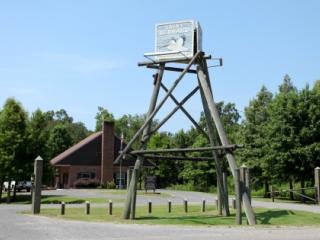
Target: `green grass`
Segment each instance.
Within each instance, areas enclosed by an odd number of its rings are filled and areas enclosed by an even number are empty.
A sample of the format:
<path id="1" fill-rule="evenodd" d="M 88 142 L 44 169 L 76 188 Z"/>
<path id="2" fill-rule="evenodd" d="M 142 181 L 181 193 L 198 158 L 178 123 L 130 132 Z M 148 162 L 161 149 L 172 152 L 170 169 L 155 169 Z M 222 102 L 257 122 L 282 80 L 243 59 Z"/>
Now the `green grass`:
<path id="1" fill-rule="evenodd" d="M 85 201 L 89 201 L 92 203 L 105 203 L 110 199 L 114 202 L 123 202 L 124 200 L 125 199 L 107 198 L 90 198 L 72 197 L 57 195 L 45 195 L 41 196 L 41 203 L 44 204 L 59 204 L 63 202 L 70 204 L 78 204 L 85 203 Z M 16 201 L 10 203 L 15 204 L 31 204 L 31 197 L 28 193 L 28 195 L 17 195 L 16 197 Z M 6 203 L 6 198 L 3 198 L 2 201 Z"/>
<path id="2" fill-rule="evenodd" d="M 231 212 L 231 216 L 226 217 L 218 216 L 216 211 L 213 207 L 209 207 L 205 213 L 200 212 L 200 206 L 193 205 L 189 206 L 188 213 L 184 212 L 182 205 L 179 206 L 173 205 L 171 214 L 167 212 L 167 206 L 154 206 L 152 215 L 147 213 L 147 207 L 138 207 L 136 213 L 137 218 L 133 221 L 121 219 L 122 208 L 117 207 L 113 209 L 113 216 L 107 215 L 107 208 L 91 208 L 91 215 L 84 215 L 84 208 L 66 208 L 66 214 L 61 216 L 58 209 L 41 209 L 41 215 L 43 216 L 52 217 L 61 219 L 86 221 L 103 222 L 133 223 L 140 224 L 151 224 L 186 225 L 200 225 L 204 226 L 225 225 L 235 225 L 235 214 L 233 210 Z M 320 225 L 320 214 L 311 213 L 307 212 L 275 209 L 271 209 L 255 208 L 255 214 L 258 224 L 267 225 L 291 225 L 295 226 Z M 243 214 L 243 224 L 246 225 L 246 219 Z"/>
<path id="3" fill-rule="evenodd" d="M 302 204 L 301 201 L 297 200 L 292 200 L 285 198 L 275 198 L 274 201 L 275 203 L 279 202 L 277 203 L 291 203 Z M 253 200 L 258 201 L 268 202 L 272 202 L 272 199 L 270 198 L 266 198 L 257 196 L 253 196 Z M 308 201 L 308 200 L 303 204 L 314 204 L 314 202 L 312 201 Z"/>

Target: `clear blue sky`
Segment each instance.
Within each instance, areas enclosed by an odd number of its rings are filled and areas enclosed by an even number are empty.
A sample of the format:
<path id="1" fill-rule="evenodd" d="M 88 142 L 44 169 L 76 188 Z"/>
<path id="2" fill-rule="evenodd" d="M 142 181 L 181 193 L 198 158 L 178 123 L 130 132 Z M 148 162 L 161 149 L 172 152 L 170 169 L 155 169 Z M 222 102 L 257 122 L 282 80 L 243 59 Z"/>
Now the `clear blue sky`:
<path id="1" fill-rule="evenodd" d="M 104 106 L 117 117 L 127 113 L 143 113 L 147 110 L 152 87 L 151 70 L 137 67 L 136 62 L 143 60 L 143 53 L 153 51 L 154 45 L 154 24 L 164 22 L 188 19 L 198 20 L 202 26 L 204 52 L 224 58 L 224 66 L 220 68 L 210 68 L 210 74 L 216 101 L 234 102 L 241 112 L 263 84 L 274 93 L 285 74 L 289 74 L 297 87 L 302 88 L 306 83 L 313 84 L 315 80 L 320 79 L 320 20 L 319 15 L 320 1 L 291 1 L 287 0 L 251 1 L 174 1 L 170 0 L 152 1 L 28 1 L 20 1 L 1 1 L 0 6 L 0 105 L 9 97 L 14 97 L 22 103 L 27 111 L 31 112 L 38 108 L 45 110 L 57 110 L 64 108 L 75 120 L 84 122 L 89 129 L 93 129 L 95 124 L 94 117 L 97 111 L 97 106 Z M 164 126 L 164 130 L 173 131 L 191 126 L 181 113 Z M 201 109 L 198 94 L 186 106 L 197 120 Z M 181 87 L 177 89 L 177 96 L 181 98 L 196 83 L 196 79 L 186 79 Z M 159 118 L 174 105 L 168 104 L 158 117 Z M 170 86 L 174 76 L 170 74 L 165 76 Z"/>

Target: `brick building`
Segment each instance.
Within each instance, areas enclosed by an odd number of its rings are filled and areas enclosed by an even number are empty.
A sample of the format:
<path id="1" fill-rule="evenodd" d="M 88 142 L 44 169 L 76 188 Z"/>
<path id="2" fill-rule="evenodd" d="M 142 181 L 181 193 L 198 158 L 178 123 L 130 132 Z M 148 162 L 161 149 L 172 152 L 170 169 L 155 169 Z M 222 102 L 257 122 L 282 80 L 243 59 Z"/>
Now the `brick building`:
<path id="1" fill-rule="evenodd" d="M 121 178 L 120 177 L 120 165 L 118 164 L 114 165 L 113 162 L 117 156 L 120 150 L 121 141 L 114 133 L 114 122 L 104 122 L 103 125 L 102 131 L 93 134 L 84 139 L 49 161 L 55 167 L 56 171 L 55 185 L 60 188 L 72 188 L 77 187 L 77 183 L 80 181 L 88 181 L 102 183 L 113 181 L 118 185 L 120 180 L 122 178 L 122 186 L 126 185 L 127 172 L 134 164 L 134 159 L 127 157 L 122 161 L 121 168 Z M 145 165 L 148 167 L 152 166 L 149 162 L 145 161 Z"/>

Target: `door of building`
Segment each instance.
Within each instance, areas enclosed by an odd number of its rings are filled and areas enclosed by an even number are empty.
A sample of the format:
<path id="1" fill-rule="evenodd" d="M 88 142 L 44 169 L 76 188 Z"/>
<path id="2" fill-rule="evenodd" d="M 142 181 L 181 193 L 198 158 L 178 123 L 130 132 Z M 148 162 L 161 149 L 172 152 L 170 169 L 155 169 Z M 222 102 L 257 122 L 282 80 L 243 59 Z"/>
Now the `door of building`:
<path id="1" fill-rule="evenodd" d="M 69 187 L 68 184 L 68 173 L 63 173 L 63 177 L 62 182 L 63 188 L 68 188 Z"/>

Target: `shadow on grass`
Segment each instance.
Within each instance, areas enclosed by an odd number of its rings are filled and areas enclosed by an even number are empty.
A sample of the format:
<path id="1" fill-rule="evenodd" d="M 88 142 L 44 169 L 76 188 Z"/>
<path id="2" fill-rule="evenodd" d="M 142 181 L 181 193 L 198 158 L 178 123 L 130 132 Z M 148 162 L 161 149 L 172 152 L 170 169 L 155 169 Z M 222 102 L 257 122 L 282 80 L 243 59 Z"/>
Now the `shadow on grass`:
<path id="1" fill-rule="evenodd" d="M 147 221 L 151 221 L 167 223 L 173 222 L 172 223 L 178 222 L 182 224 L 190 224 L 213 225 L 232 225 L 236 224 L 235 219 L 235 214 L 231 214 L 231 215 L 226 217 L 222 216 L 212 215 L 199 215 L 187 216 L 189 215 L 181 216 L 142 216 L 136 219 L 138 220 Z M 266 210 L 264 211 L 255 213 L 258 224 L 262 224 L 267 225 L 273 224 L 271 220 L 282 218 L 287 219 L 289 215 L 295 215 L 294 211 L 288 210 Z M 244 212 L 242 215 L 242 221 L 244 225 L 246 222 L 246 218 Z"/>
<path id="2" fill-rule="evenodd" d="M 291 215 L 295 215 L 295 213 L 293 211 L 289 210 L 266 210 L 266 211 L 258 213 L 255 213 L 256 218 L 259 223 L 261 224 L 265 224 L 267 225 L 272 224 L 270 221 L 275 218 L 281 218 L 285 216 Z"/>
<path id="3" fill-rule="evenodd" d="M 61 204 L 62 201 L 69 204 L 80 204 L 85 202 L 87 200 L 83 199 L 74 199 L 72 198 L 68 199 L 68 197 L 61 195 L 42 195 L 41 198 L 41 203 L 44 204 Z M 11 199 L 10 203 L 17 204 L 31 204 L 32 202 L 31 195 L 17 195 L 15 200 Z M 2 198 L 2 203 L 6 203 L 6 197 Z"/>
<path id="4" fill-rule="evenodd" d="M 235 220 L 235 216 L 233 213 L 232 215 L 227 217 L 211 215 L 207 215 L 181 216 L 174 216 L 170 217 L 158 216 L 160 217 L 154 216 L 142 216 L 137 218 L 136 220 L 147 221 L 155 221 L 159 222 L 161 221 L 164 223 L 168 223 L 172 222 L 173 223 L 186 224 L 199 225 L 197 224 L 204 225 L 209 225 L 207 226 L 214 225 L 218 225 L 225 224 L 232 225 L 235 223 L 234 218 Z"/>

